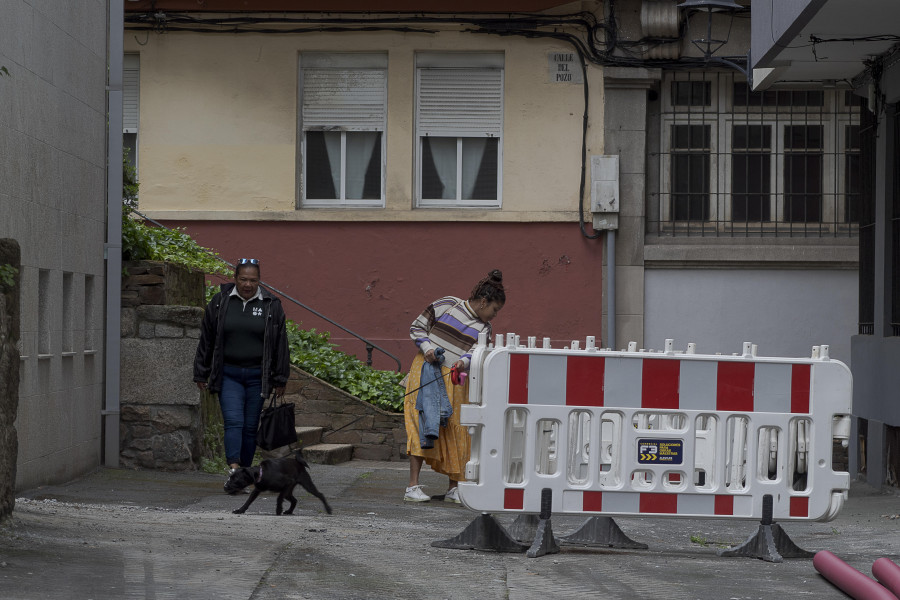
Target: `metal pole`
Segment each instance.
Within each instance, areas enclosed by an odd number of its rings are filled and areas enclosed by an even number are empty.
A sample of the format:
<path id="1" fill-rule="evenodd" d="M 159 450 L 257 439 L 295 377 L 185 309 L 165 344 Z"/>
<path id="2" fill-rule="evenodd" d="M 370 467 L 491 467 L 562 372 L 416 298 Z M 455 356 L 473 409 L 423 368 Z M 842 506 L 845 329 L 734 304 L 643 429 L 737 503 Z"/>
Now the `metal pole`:
<path id="1" fill-rule="evenodd" d="M 106 271 L 105 281 L 106 289 L 105 358 L 105 398 L 102 416 L 104 445 L 103 452 L 103 465 L 110 467 L 119 467 L 120 370 L 121 296 L 122 249 L 121 243 L 123 168 L 123 62 L 124 6 L 122 1 L 108 2 L 108 95 L 107 190 L 107 237 L 105 247 Z"/>
<path id="2" fill-rule="evenodd" d="M 617 349 L 616 340 L 616 265 L 615 242 L 616 230 L 607 230 L 607 319 L 606 346 L 613 349 Z"/>

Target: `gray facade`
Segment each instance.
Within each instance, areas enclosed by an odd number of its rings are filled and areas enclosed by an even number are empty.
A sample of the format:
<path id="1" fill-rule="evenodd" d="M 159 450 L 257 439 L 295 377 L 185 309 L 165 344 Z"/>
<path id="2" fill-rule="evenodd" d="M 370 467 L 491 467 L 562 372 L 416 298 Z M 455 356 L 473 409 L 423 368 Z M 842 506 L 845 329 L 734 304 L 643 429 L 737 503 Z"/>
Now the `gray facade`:
<path id="1" fill-rule="evenodd" d="M 17 490 L 69 480 L 97 468 L 101 459 L 101 412 L 104 390 L 104 324 L 106 208 L 107 46 L 108 3 L 102 0 L 43 3 L 9 0 L 0 3 L 0 62 L 10 73 L 0 78 L 0 208 L 0 236 L 17 240 L 21 247 L 21 321 L 19 402 L 16 426 L 19 441 L 16 486 Z"/>
<path id="2" fill-rule="evenodd" d="M 877 37 L 885 32 L 885 23 L 896 23 L 900 15 L 900 5 L 890 0 L 872 0 L 861 12 L 859 4 L 821 0 L 790 0 L 753 6 L 752 29 L 754 66 L 768 85 L 786 81 L 828 86 L 836 81 L 849 83 L 853 94 L 866 100 L 875 129 L 871 179 L 865 216 L 861 219 L 858 324 L 850 339 L 854 389 L 854 428 L 850 470 L 863 476 L 871 485 L 898 484 L 900 465 L 896 450 L 900 441 L 900 383 L 896 370 L 900 360 L 900 287 L 897 282 L 900 240 L 897 163 L 896 150 L 900 141 L 897 112 L 900 101 L 900 67 L 896 61 L 900 48 L 890 36 Z M 832 40 L 815 45 L 807 43 L 813 34 L 827 31 Z"/>
<path id="3" fill-rule="evenodd" d="M 615 340 L 604 339 L 604 344 L 623 349 L 632 340 L 645 349 L 660 349 L 668 337 L 674 339 L 677 348 L 695 341 L 700 352 L 739 352 L 743 341 L 756 343 L 762 356 L 808 356 L 813 345 L 829 344 L 832 357 L 850 364 L 850 337 L 856 328 L 858 243 L 848 230 L 829 223 L 827 232 L 784 233 L 784 223 L 776 223 L 775 208 L 770 222 L 749 233 L 735 233 L 726 217 L 708 218 L 699 226 L 712 226 L 704 235 L 685 232 L 665 207 L 670 202 L 669 129 L 676 123 L 712 124 L 717 147 L 711 160 L 723 172 L 709 184 L 709 191 L 724 206 L 731 198 L 727 173 L 729 124 L 749 117 L 727 104 L 732 84 L 741 81 L 734 71 L 712 63 L 705 67 L 679 72 L 675 69 L 606 67 L 604 71 L 604 153 L 619 156 L 621 205 L 615 237 L 615 286 L 604 285 L 604 294 L 615 293 Z M 635 38 L 653 29 L 679 35 L 678 17 L 657 1 L 621 3 L 617 17 L 623 33 Z M 726 56 L 745 55 L 751 39 L 750 20 L 717 18 L 713 37 L 726 37 L 730 41 L 719 53 Z M 668 96 L 677 77 L 697 83 L 709 82 L 712 96 L 707 106 L 679 110 Z M 668 57 L 697 58 L 697 49 L 690 44 L 688 30 Z M 847 122 L 848 114 L 828 114 L 826 127 Z M 759 122 L 776 122 L 772 112 Z M 784 150 L 775 150 L 773 160 L 781 160 Z M 803 12 L 805 1 L 791 8 Z M 604 324 L 609 300 L 604 297 Z M 836 188 L 826 201 L 839 197 Z M 784 193 L 773 184 L 773 192 Z"/>
<path id="4" fill-rule="evenodd" d="M 697 343 L 697 352 L 730 354 L 741 351 L 742 341 L 758 344 L 760 356 L 809 357 L 813 346 L 830 345 L 830 356 L 849 365 L 851 361 L 850 339 L 856 329 L 857 273 L 852 270 L 801 270 L 750 268 L 744 269 L 651 269 L 646 274 L 646 304 L 649 308 L 645 322 L 645 343 L 656 349 L 661 348 L 665 338 L 674 338 L 677 347 L 684 348 L 690 342 Z"/>

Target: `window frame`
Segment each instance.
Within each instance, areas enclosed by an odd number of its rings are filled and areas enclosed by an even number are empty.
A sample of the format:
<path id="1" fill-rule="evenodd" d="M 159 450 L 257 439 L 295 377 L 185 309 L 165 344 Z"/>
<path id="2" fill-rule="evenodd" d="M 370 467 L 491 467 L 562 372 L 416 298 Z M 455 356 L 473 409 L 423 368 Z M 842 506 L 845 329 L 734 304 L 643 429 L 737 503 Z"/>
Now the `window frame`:
<path id="1" fill-rule="evenodd" d="M 414 91 L 415 117 L 414 201 L 416 208 L 467 208 L 502 209 L 504 99 L 505 69 L 505 57 L 503 53 L 435 52 L 419 52 L 415 58 L 415 87 Z M 485 126 L 477 127 L 471 122 L 465 125 L 444 125 L 427 123 L 432 114 L 426 106 L 423 112 L 423 88 L 422 75 L 427 70 L 431 76 L 445 71 L 450 78 L 451 72 L 470 71 L 496 75 L 494 115 Z M 463 156 L 462 151 L 463 139 L 496 138 L 497 154 L 496 199 L 462 199 Z M 423 198 L 423 158 L 425 137 L 456 139 L 456 199 Z M 452 76 L 444 85 L 452 85 Z"/>
<path id="2" fill-rule="evenodd" d="M 847 127 L 859 124 L 859 107 L 843 103 L 843 90 L 825 90 L 823 105 L 796 105 L 734 106 L 734 84 L 740 82 L 740 77 L 715 72 L 700 75 L 692 74 L 688 80 L 678 79 L 672 73 L 664 76 L 660 101 L 660 119 L 659 202 L 656 208 L 659 231 L 683 235 L 710 235 L 736 233 L 743 230 L 757 232 L 762 235 L 792 235 L 802 229 L 806 235 L 847 233 L 856 230 L 857 223 L 845 221 L 846 193 L 846 143 Z M 770 127 L 771 135 L 769 186 L 769 220 L 732 221 L 733 207 L 732 181 L 735 151 L 733 147 L 734 127 L 743 125 Z M 709 154 L 709 196 L 708 219 L 674 220 L 673 203 L 672 157 L 681 150 L 673 147 L 673 127 L 680 125 L 706 125 L 711 127 Z M 791 151 L 785 148 L 786 129 L 790 126 L 818 126 L 822 128 L 822 177 L 820 182 L 822 201 L 820 219 L 816 221 L 791 221 L 785 216 L 786 193 L 785 158 Z M 691 105 L 675 104 L 673 96 L 676 81 L 711 81 L 709 103 Z"/>
<path id="3" fill-rule="evenodd" d="M 388 53 L 366 52 L 302 52 L 298 61 L 298 152 L 299 158 L 297 168 L 298 173 L 297 208 L 304 209 L 339 208 L 385 208 L 388 77 Z M 381 72 L 381 114 L 355 123 L 348 121 L 331 125 L 316 124 L 308 126 L 305 118 L 306 82 L 310 74 L 317 72 L 345 73 L 348 77 L 356 73 Z M 380 192 L 378 198 L 346 198 L 347 174 L 346 164 L 347 134 L 356 132 L 380 132 Z M 340 132 L 340 175 L 336 198 L 307 198 L 308 184 L 307 161 L 308 145 L 306 133 L 311 131 L 329 133 Z"/>

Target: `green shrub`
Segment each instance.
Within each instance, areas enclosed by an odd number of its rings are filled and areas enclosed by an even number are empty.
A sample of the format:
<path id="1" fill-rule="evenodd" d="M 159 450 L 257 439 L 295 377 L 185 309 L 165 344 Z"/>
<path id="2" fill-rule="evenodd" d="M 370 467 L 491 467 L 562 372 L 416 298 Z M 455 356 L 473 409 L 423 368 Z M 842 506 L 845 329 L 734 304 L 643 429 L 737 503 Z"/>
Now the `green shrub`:
<path id="1" fill-rule="evenodd" d="M 356 358 L 336 349 L 329 339 L 329 334 L 299 328 L 294 322 L 288 321 L 287 325 L 288 341 L 292 364 L 317 377 L 359 398 L 385 410 L 402 413 L 404 389 L 398 384 L 404 375 L 398 372 L 373 369 Z"/>
<path id="2" fill-rule="evenodd" d="M 122 230 L 122 260 L 146 260 L 165 261 L 180 265 L 209 274 L 230 277 L 232 273 L 229 267 L 217 255 L 214 251 L 199 245 L 181 228 L 171 229 L 149 225 L 142 220 L 131 216 L 132 212 L 137 207 L 137 197 L 139 186 L 132 166 L 123 160 L 123 207 Z"/>
<path id="3" fill-rule="evenodd" d="M 11 289 L 15 286 L 15 277 L 19 270 L 8 264 L 0 264 L 0 289 L 6 288 Z"/>

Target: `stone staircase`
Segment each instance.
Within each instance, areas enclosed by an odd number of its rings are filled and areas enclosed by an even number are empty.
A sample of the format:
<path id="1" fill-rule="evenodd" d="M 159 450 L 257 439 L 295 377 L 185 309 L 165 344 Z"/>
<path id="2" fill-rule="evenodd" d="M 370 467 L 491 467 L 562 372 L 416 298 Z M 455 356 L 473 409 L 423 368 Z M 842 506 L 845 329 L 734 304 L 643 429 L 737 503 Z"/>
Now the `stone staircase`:
<path id="1" fill-rule="evenodd" d="M 322 443 L 321 439 L 324 431 L 323 427 L 299 426 L 295 428 L 299 439 L 298 443 L 268 451 L 262 451 L 262 458 L 280 458 L 300 450 L 308 463 L 335 465 L 352 460 L 354 449 L 352 444 L 336 444 Z"/>
<path id="2" fill-rule="evenodd" d="M 353 454 L 353 444 L 336 444 L 322 443 L 321 439 L 324 429 L 320 427 L 300 427 L 296 428 L 297 434 L 300 440 L 299 445 L 305 459 L 310 463 L 334 465 L 349 461 Z"/>

